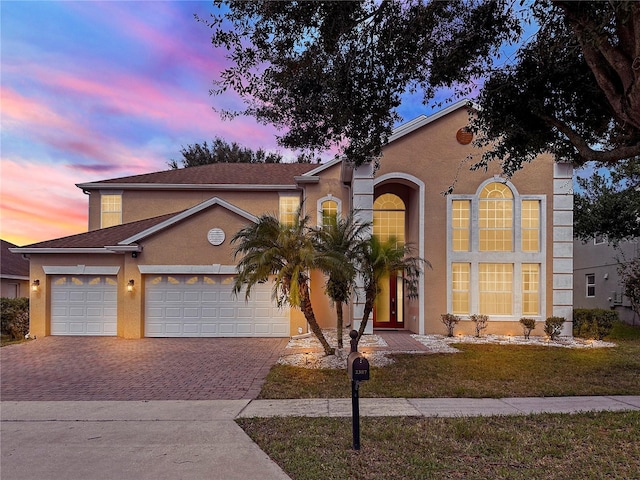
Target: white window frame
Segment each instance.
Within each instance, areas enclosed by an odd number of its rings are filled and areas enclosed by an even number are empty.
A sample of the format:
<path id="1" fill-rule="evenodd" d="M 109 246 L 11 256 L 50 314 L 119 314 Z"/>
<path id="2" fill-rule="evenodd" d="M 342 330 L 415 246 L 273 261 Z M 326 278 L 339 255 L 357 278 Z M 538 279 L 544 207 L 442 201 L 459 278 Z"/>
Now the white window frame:
<path id="1" fill-rule="evenodd" d="M 447 196 L 447 311 L 451 312 L 453 308 L 452 279 L 452 263 L 467 263 L 471 264 L 470 277 L 470 287 L 469 314 L 479 313 L 479 263 L 513 264 L 513 306 L 511 315 L 491 315 L 491 321 L 518 321 L 522 316 L 522 264 L 538 264 L 540 267 L 539 314 L 531 317 L 538 319 L 546 319 L 546 303 L 547 251 L 545 239 L 547 235 L 546 195 L 521 195 L 512 183 L 498 176 L 494 176 L 481 183 L 474 194 L 452 194 Z M 513 195 L 513 227 L 514 231 L 512 252 L 479 251 L 479 200 L 480 193 L 486 185 L 494 182 L 504 183 L 510 188 Z M 452 200 L 469 200 L 471 204 L 471 212 L 470 251 L 453 251 L 452 218 Z M 534 200 L 539 201 L 540 209 L 540 222 L 539 235 L 541 240 L 538 252 L 522 252 L 522 200 Z M 459 316 L 467 318 L 464 314 Z"/>
<path id="2" fill-rule="evenodd" d="M 300 207 L 302 203 L 299 193 L 279 193 L 278 212 L 278 218 L 280 223 L 287 224 L 283 220 L 284 215 L 294 215 Z M 296 209 L 294 211 L 290 211 L 284 212 L 282 209 L 282 200 L 286 198 L 295 198 L 298 202 Z"/>
<path id="3" fill-rule="evenodd" d="M 338 198 L 330 194 L 318 199 L 316 203 L 317 207 L 316 209 L 317 217 L 316 222 L 317 226 L 323 226 L 323 210 L 322 206 L 324 202 L 329 201 L 336 202 L 337 206 L 337 217 L 340 218 L 342 211 L 342 201 Z"/>
<path id="4" fill-rule="evenodd" d="M 123 191 L 100 191 L 100 228 L 109 228 L 104 226 L 104 217 L 105 213 L 114 214 L 119 213 L 119 220 L 117 224 L 109 225 L 110 226 L 114 226 L 123 224 Z M 105 212 L 103 205 L 103 198 L 106 196 L 116 196 L 120 198 L 120 208 L 119 212 L 116 211 Z"/>
<path id="5" fill-rule="evenodd" d="M 585 294 L 586 298 L 595 298 L 596 294 L 596 278 L 595 274 L 591 273 L 585 275 Z M 592 291 L 592 293 L 590 296 L 589 291 L 591 287 Z"/>

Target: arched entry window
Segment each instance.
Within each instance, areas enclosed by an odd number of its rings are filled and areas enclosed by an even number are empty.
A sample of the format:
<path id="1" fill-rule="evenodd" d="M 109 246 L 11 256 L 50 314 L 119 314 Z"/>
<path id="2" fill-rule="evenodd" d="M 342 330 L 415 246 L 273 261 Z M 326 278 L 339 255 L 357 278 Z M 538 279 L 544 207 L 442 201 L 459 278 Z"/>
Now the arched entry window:
<path id="1" fill-rule="evenodd" d="M 380 280 L 380 291 L 376 299 L 374 314 L 374 328 L 400 328 L 404 327 L 403 314 L 404 298 L 402 272 L 394 272 L 390 275 Z M 389 193 L 380 195 L 373 203 L 373 233 L 380 241 L 385 241 L 394 237 L 401 246 L 405 244 L 405 204 L 399 196 Z"/>
<path id="2" fill-rule="evenodd" d="M 382 241 L 385 241 L 394 236 L 400 244 L 404 244 L 405 240 L 405 205 L 401 198 L 394 194 L 388 193 L 379 196 L 374 202 L 373 221 L 373 234 Z"/>

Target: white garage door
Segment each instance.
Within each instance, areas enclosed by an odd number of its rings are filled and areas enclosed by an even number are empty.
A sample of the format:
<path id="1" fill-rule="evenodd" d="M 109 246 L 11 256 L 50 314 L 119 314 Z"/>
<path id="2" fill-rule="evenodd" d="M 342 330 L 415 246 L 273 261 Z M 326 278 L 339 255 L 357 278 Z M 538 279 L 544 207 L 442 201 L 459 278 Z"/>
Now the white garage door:
<path id="1" fill-rule="evenodd" d="M 117 282 L 115 276 L 93 275 L 60 275 L 52 277 L 51 288 L 51 335 L 80 335 L 115 336 L 117 327 Z"/>
<path id="2" fill-rule="evenodd" d="M 145 280 L 145 336 L 150 337 L 289 337 L 290 324 L 288 308 L 279 309 L 271 300 L 271 283 L 257 285 L 252 289 L 250 299 L 246 301 L 242 292 L 237 298 L 232 294 L 233 276 L 227 275 L 148 275 Z"/>

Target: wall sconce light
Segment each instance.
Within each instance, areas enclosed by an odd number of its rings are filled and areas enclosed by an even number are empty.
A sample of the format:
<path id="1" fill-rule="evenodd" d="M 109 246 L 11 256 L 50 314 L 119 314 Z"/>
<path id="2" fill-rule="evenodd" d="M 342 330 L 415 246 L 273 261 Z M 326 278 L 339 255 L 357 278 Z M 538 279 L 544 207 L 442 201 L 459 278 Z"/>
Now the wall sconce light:
<path id="1" fill-rule="evenodd" d="M 40 283 L 39 279 L 36 279 L 32 282 L 31 287 L 31 288 L 33 292 L 37 292 L 39 289 Z"/>
<path id="2" fill-rule="evenodd" d="M 129 292 L 133 292 L 134 288 L 134 283 L 135 283 L 133 279 L 130 279 L 127 284 L 127 291 Z"/>

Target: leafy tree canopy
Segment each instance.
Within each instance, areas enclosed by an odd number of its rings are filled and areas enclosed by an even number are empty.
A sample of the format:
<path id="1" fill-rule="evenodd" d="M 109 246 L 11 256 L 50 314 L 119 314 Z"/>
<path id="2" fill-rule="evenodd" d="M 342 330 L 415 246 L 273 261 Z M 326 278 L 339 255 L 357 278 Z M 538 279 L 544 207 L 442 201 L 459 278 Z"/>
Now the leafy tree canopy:
<path id="1" fill-rule="evenodd" d="M 605 174 L 597 171 L 589 178 L 577 178 L 581 190 L 574 194 L 574 233 L 576 237 L 585 241 L 601 235 L 606 236 L 610 242 L 615 244 L 625 239 L 640 237 L 640 161 L 634 160 L 628 160 L 620 163 L 612 170 Z"/>
<path id="2" fill-rule="evenodd" d="M 201 144 L 197 143 L 181 148 L 182 157 L 181 161 L 183 168 L 218 163 L 282 163 L 283 157 L 280 153 L 266 152 L 264 149 L 260 148 L 255 151 L 247 147 L 243 147 L 235 142 L 230 144 L 221 138 L 217 138 L 209 145 L 206 141 Z M 320 159 L 309 153 L 301 153 L 296 157 L 297 163 L 310 163 L 314 162 L 319 163 Z M 177 161 L 172 159 L 168 164 L 173 169 L 181 168 Z"/>
<path id="3" fill-rule="evenodd" d="M 439 88 L 454 88 L 456 98 L 468 97 L 477 83 L 485 82 L 477 101 L 479 107 L 471 128 L 481 133 L 480 142 L 490 146 L 490 151 L 477 161 L 477 167 L 499 158 L 506 173 L 511 173 L 541 152 L 547 151 L 580 165 L 592 159 L 610 164 L 640 155 L 640 32 L 640 2 L 580 2 L 539 0 L 525 6 L 513 0 L 455 0 L 446 2 L 422 0 L 366 0 L 358 2 L 321 2 L 219 1 L 214 2 L 219 8 L 208 21 L 214 47 L 226 49 L 231 66 L 222 71 L 213 91 L 217 95 L 232 89 L 245 101 L 244 110 L 225 113 L 250 115 L 283 129 L 279 141 L 284 147 L 322 150 L 337 145 L 358 164 L 378 155 L 399 116 L 398 109 L 404 92 L 422 92 L 424 103 L 431 101 Z M 504 44 L 517 44 L 527 24 L 539 25 L 538 33 L 522 42 L 514 57 L 505 62 L 499 51 Z"/>

